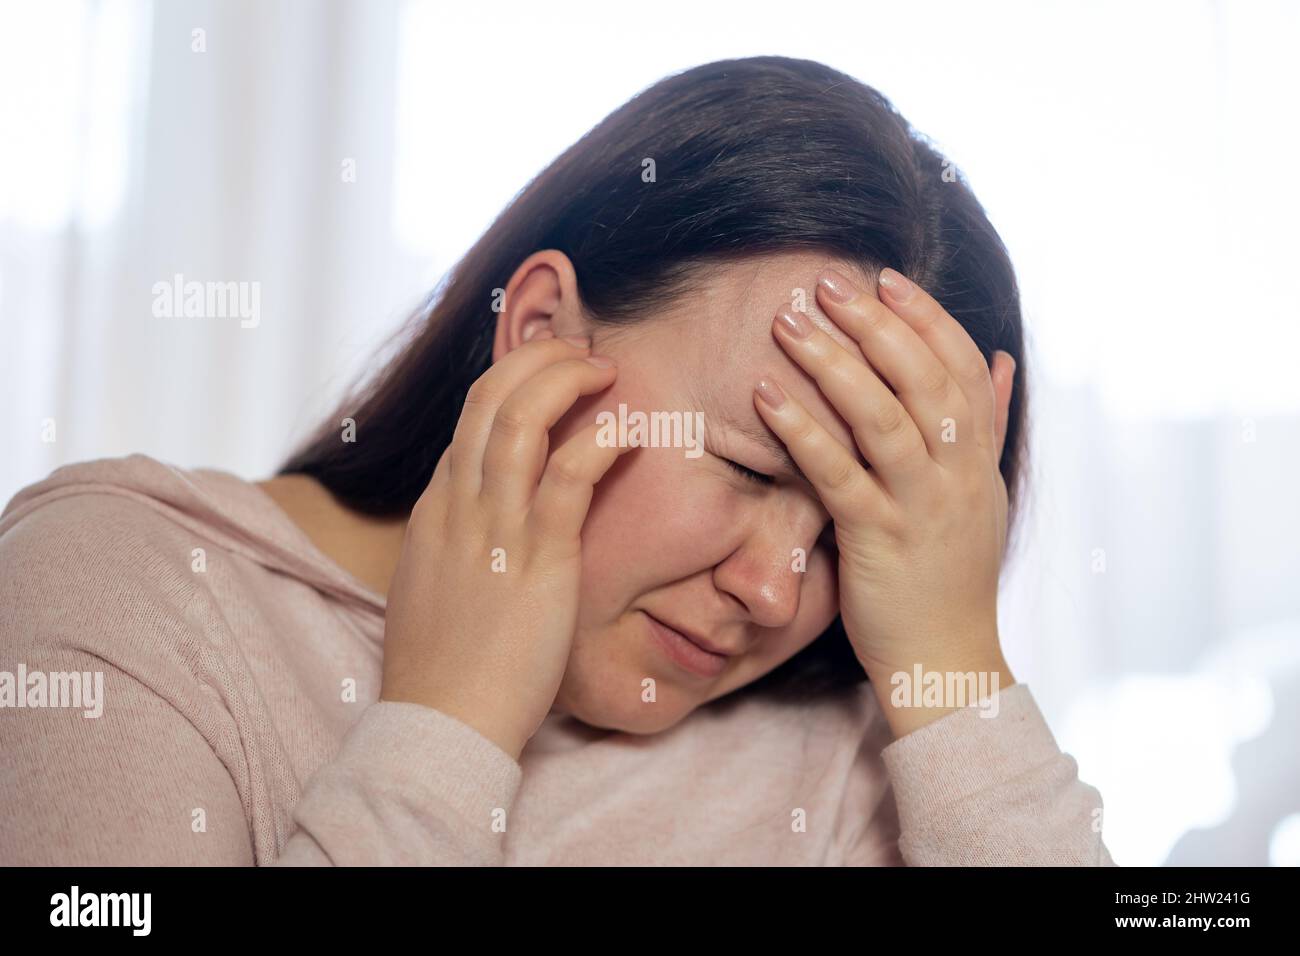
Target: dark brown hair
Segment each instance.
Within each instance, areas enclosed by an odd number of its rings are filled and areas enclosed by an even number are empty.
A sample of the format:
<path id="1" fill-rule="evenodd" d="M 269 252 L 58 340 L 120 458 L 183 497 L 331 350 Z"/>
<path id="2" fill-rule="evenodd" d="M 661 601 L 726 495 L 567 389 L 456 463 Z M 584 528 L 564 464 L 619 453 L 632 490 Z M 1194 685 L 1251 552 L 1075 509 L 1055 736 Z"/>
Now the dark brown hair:
<path id="1" fill-rule="evenodd" d="M 411 318 L 396 340 L 396 352 L 278 471 L 311 475 L 349 507 L 374 515 L 405 515 L 422 493 L 453 434 L 469 387 L 490 366 L 497 316 L 491 305 L 521 262 L 538 249 L 559 249 L 573 262 L 584 311 L 594 330 L 651 320 L 667 303 L 692 290 L 718 264 L 759 254 L 816 250 L 856 263 L 872 277 L 887 264 L 928 290 L 964 326 L 988 361 L 999 348 L 1017 360 L 1001 468 L 1009 492 L 1009 539 L 1025 469 L 1026 372 L 1018 288 L 1006 249 L 960 172 L 876 90 L 819 62 L 772 56 L 716 61 L 663 79 L 618 108 L 544 169 L 521 191 Z M 865 679 L 837 618 L 827 632 L 780 667 L 745 689 L 820 693 Z M 342 442 L 339 426 L 343 417 L 354 419 L 359 441 Z M 652 159 L 655 177 L 642 177 Z"/>

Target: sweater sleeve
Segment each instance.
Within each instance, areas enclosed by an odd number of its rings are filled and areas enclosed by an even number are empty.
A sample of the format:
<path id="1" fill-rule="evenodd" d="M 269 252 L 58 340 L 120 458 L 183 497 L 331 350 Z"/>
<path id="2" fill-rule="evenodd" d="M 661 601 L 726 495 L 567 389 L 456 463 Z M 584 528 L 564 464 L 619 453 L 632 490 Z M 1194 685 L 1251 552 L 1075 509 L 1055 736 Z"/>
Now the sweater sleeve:
<path id="1" fill-rule="evenodd" d="M 288 832 L 252 812 L 256 794 L 266 799 L 266 771 L 248 751 L 247 709 L 219 649 L 233 645 L 224 612 L 187 564 L 192 541 L 159 514 L 122 495 L 78 494 L 54 500 L 5 523 L 0 541 L 0 685 L 0 806 L 0 865 L 287 865 L 500 863 L 504 823 L 520 782 L 521 768 L 510 756 L 464 723 L 421 705 L 379 701 L 362 710 L 334 757 L 308 778 Z M 31 674 L 53 686 L 57 675 L 77 675 L 94 694 L 75 707 L 43 705 L 25 692 Z"/>
<path id="2" fill-rule="evenodd" d="M 1076 759 L 1060 750 L 1027 685 L 1015 684 L 1001 692 L 996 716 L 984 716 L 976 706 L 960 709 L 893 741 L 880 752 L 896 800 L 897 851 L 908 866 L 1115 866 L 1101 836 L 1103 802 L 1097 789 L 1079 780 Z M 859 865 L 891 862 L 881 835 L 865 826 L 846 858 Z"/>
<path id="3" fill-rule="evenodd" d="M 416 703 L 380 701 L 369 706 L 346 736 L 338 756 L 315 773 L 293 813 L 297 827 L 275 865 L 501 865 L 504 861 L 503 842 L 508 813 L 521 782 L 522 770 L 514 759 L 473 728 L 442 712 Z"/>

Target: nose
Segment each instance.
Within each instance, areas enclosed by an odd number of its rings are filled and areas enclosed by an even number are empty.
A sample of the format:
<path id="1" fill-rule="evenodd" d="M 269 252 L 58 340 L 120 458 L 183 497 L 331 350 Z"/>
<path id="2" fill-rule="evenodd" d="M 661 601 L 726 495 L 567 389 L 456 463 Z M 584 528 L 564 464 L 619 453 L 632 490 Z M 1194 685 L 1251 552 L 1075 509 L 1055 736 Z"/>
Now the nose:
<path id="1" fill-rule="evenodd" d="M 825 518 L 804 515 L 798 520 L 758 522 L 736 550 L 715 567 L 714 580 L 716 588 L 731 594 L 745 606 L 752 620 L 760 626 L 772 628 L 788 626 L 797 615 L 802 588 L 815 544 L 825 524 Z"/>

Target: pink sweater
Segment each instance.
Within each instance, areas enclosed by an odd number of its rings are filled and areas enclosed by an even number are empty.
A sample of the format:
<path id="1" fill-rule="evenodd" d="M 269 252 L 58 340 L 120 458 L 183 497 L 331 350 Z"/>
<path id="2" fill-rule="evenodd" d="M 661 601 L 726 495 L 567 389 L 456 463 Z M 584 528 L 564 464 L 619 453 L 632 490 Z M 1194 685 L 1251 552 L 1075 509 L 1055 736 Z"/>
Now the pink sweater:
<path id="1" fill-rule="evenodd" d="M 996 718 L 961 709 L 895 741 L 869 686 L 807 705 L 737 697 L 702 708 L 668 731 L 648 737 L 601 730 L 552 714 L 517 762 L 478 732 L 448 715 L 416 704 L 379 701 L 385 600 L 335 564 L 256 485 L 221 470 L 179 468 L 139 454 L 65 466 L 15 495 L 0 518 L 0 864 L 353 864 L 1114 865 L 1100 835 L 1100 794 L 1078 779 L 1075 759 L 1061 752 L 1026 685 L 1004 688 Z M 52 675 L 81 672 L 80 684 Z"/>

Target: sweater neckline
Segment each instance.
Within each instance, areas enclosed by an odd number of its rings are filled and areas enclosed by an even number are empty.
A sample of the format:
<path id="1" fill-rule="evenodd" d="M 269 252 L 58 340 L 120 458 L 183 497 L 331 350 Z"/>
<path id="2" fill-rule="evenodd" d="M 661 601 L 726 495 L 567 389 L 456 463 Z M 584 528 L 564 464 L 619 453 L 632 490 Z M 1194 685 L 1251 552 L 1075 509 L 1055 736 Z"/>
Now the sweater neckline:
<path id="1" fill-rule="evenodd" d="M 197 469 L 246 492 L 246 500 L 251 509 L 255 510 L 263 531 L 272 533 L 279 543 L 299 559 L 312 567 L 350 597 L 382 615 L 386 609 L 386 597 L 366 584 L 320 549 L 269 493 L 255 482 L 226 471 L 217 469 Z"/>

